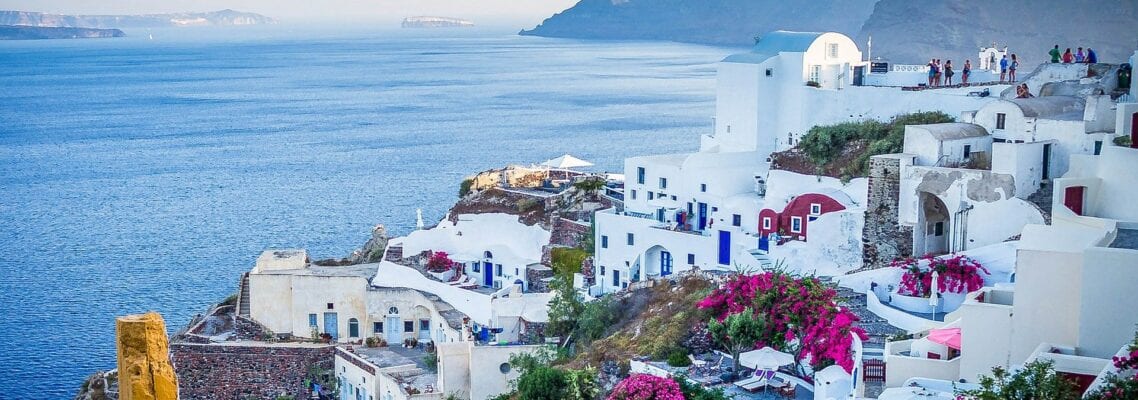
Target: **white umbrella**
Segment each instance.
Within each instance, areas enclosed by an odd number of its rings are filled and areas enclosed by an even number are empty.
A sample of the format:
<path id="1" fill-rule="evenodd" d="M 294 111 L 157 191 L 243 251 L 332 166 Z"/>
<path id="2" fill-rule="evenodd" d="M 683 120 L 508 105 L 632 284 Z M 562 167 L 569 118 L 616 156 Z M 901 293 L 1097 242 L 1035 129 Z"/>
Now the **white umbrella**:
<path id="1" fill-rule="evenodd" d="M 762 349 L 750 351 L 740 354 L 739 358 L 740 364 L 758 370 L 772 370 L 784 365 L 792 364 L 795 361 L 793 355 L 776 350 L 770 347 L 763 347 Z"/>
<path id="2" fill-rule="evenodd" d="M 540 165 L 555 168 L 564 169 L 593 166 L 594 164 L 584 160 L 575 157 L 568 154 L 561 155 L 562 156 L 545 161 Z"/>
<path id="3" fill-rule="evenodd" d="M 932 308 L 933 313 L 935 314 L 938 303 L 938 284 L 939 276 L 938 272 L 934 270 L 932 273 L 932 276 L 930 284 L 930 292 L 929 303 Z"/>

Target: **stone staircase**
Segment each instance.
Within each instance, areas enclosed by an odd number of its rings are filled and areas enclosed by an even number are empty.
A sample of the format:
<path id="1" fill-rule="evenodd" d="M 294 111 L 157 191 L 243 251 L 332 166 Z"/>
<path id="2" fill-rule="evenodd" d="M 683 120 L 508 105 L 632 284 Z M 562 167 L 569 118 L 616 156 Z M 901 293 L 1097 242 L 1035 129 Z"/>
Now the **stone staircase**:
<path id="1" fill-rule="evenodd" d="M 852 312 L 859 317 L 860 320 L 858 324 L 864 329 L 869 337 L 864 344 L 866 348 L 874 348 L 883 349 L 886 339 L 891 336 L 904 332 L 903 330 L 891 325 L 887 321 L 868 310 L 866 306 L 866 298 L 865 294 L 855 292 L 849 288 L 839 287 L 837 289 L 839 301 Z"/>
<path id="2" fill-rule="evenodd" d="M 1039 208 L 1043 215 L 1046 224 L 1051 225 L 1051 218 L 1053 203 L 1053 189 L 1049 180 L 1041 181 L 1041 186 L 1039 190 L 1029 196 L 1026 200 Z"/>
<path id="3" fill-rule="evenodd" d="M 242 274 L 239 286 L 237 310 L 237 315 L 248 318 L 250 317 L 249 273 L 247 272 Z"/>

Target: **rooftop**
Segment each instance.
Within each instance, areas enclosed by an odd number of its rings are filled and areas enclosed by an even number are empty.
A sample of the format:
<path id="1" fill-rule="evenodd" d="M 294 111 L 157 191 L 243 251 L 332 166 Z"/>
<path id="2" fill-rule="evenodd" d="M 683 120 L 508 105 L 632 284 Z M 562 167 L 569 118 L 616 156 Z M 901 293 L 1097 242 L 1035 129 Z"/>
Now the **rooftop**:
<path id="1" fill-rule="evenodd" d="M 953 122 L 951 123 L 945 123 L 918 125 L 913 125 L 909 128 L 924 130 L 928 132 L 935 138 L 941 141 L 980 137 L 987 136 L 988 132 L 981 126 L 968 123 Z"/>
<path id="2" fill-rule="evenodd" d="M 373 276 L 377 268 L 377 264 L 361 264 L 342 266 L 319 266 L 310 264 L 302 268 L 290 269 L 264 269 L 255 273 L 263 275 L 287 275 L 310 276 L 339 277 L 359 277 L 367 279 Z"/>
<path id="3" fill-rule="evenodd" d="M 824 34 L 820 32 L 795 32 L 779 30 L 762 35 L 758 39 L 750 52 L 736 54 L 726 57 L 722 62 L 743 63 L 750 63 L 757 64 L 765 61 L 784 52 L 806 52 L 816 39 Z"/>
<path id="4" fill-rule="evenodd" d="M 438 382 L 438 377 L 436 373 L 430 371 L 424 360 L 428 353 L 417 348 L 390 347 L 377 347 L 373 348 L 357 346 L 352 346 L 350 351 L 344 346 L 337 349 L 343 352 L 349 353 L 366 361 L 379 369 L 378 373 L 386 374 L 398 382 L 406 389 L 412 387 L 424 393 L 432 393 Z"/>
<path id="5" fill-rule="evenodd" d="M 1072 118 L 1071 113 L 1077 113 L 1078 119 L 1081 119 L 1083 110 L 1085 106 L 1084 100 L 1073 96 L 1043 96 L 1041 97 L 1023 98 L 1007 99 L 1006 101 L 1010 102 L 1020 108 L 1025 117 L 1044 117 L 1050 119 L 1065 119 Z"/>
<path id="6" fill-rule="evenodd" d="M 1138 250 L 1138 229 L 1119 229 L 1116 237 L 1112 242 L 1109 247 L 1114 248 Z"/>

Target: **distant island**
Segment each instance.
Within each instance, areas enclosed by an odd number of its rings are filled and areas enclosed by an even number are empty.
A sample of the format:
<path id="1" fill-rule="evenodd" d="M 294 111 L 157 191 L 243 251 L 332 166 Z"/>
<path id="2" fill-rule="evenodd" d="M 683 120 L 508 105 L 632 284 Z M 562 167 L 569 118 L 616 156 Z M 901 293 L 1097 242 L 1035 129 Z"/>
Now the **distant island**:
<path id="1" fill-rule="evenodd" d="M 18 11 L 0 11 L 0 25 L 9 25 L 27 27 L 56 28 L 79 28 L 112 29 L 202 26 L 227 26 L 272 24 L 278 22 L 274 19 L 263 15 L 226 9 L 212 12 L 133 15 L 65 15 Z"/>
<path id="2" fill-rule="evenodd" d="M 126 36 L 124 32 L 118 29 L 77 28 L 65 27 L 40 27 L 30 26 L 0 25 L 0 40 L 24 40 L 47 39 L 67 39 L 90 38 L 105 38 L 122 37 Z"/>
<path id="3" fill-rule="evenodd" d="M 474 23 L 468 20 L 444 17 L 422 16 L 412 16 L 404 19 L 402 22 L 402 28 L 436 28 L 459 27 L 473 27 Z"/>

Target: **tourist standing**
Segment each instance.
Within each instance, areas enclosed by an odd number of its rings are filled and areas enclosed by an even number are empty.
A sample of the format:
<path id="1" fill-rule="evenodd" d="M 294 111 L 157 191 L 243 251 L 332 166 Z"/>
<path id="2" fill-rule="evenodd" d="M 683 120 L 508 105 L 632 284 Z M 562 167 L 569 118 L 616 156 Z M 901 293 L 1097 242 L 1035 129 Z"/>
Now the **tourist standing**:
<path id="1" fill-rule="evenodd" d="M 927 86 L 932 87 L 933 85 L 936 71 L 935 70 L 935 59 L 930 59 L 929 63 L 927 64 L 928 68 L 928 79 Z"/>
<path id="2" fill-rule="evenodd" d="M 952 79 L 954 75 L 954 72 L 952 68 L 951 60 L 946 60 L 944 66 L 945 86 L 952 86 Z"/>
<path id="3" fill-rule="evenodd" d="M 1008 67 L 1008 74 L 1010 82 L 1016 82 L 1016 71 L 1018 67 L 1019 62 L 1018 61 L 1017 55 L 1013 53 L 1011 56 L 1011 61 Z"/>
<path id="4" fill-rule="evenodd" d="M 1004 83 L 1008 69 L 1008 63 L 1007 56 L 1006 54 L 1001 57 L 999 64 L 1000 68 L 1000 81 Z"/>
<path id="5" fill-rule="evenodd" d="M 1060 61 L 1060 54 L 1059 46 L 1056 44 L 1053 49 L 1050 50 L 1048 54 L 1051 56 L 1051 63 L 1059 63 Z"/>
<path id="6" fill-rule="evenodd" d="M 1078 47 L 1077 51 L 1075 55 L 1075 62 L 1078 63 L 1084 63 L 1085 61 L 1085 56 L 1082 47 Z"/>
<path id="7" fill-rule="evenodd" d="M 962 70 L 962 84 L 966 86 L 968 85 L 968 82 L 972 67 L 969 58 L 965 63 Z"/>
<path id="8" fill-rule="evenodd" d="M 940 58 L 934 60 L 935 67 L 935 71 L 934 82 L 935 86 L 941 86 L 943 71 Z"/>
<path id="9" fill-rule="evenodd" d="M 1086 62 L 1086 63 L 1091 64 L 1097 63 L 1098 62 L 1097 58 L 1097 54 L 1094 51 L 1094 50 L 1088 47 L 1087 49 Z"/>
<path id="10" fill-rule="evenodd" d="M 1066 64 L 1069 64 L 1074 62 L 1074 56 L 1070 48 L 1067 48 L 1062 57 L 1062 62 Z"/>

